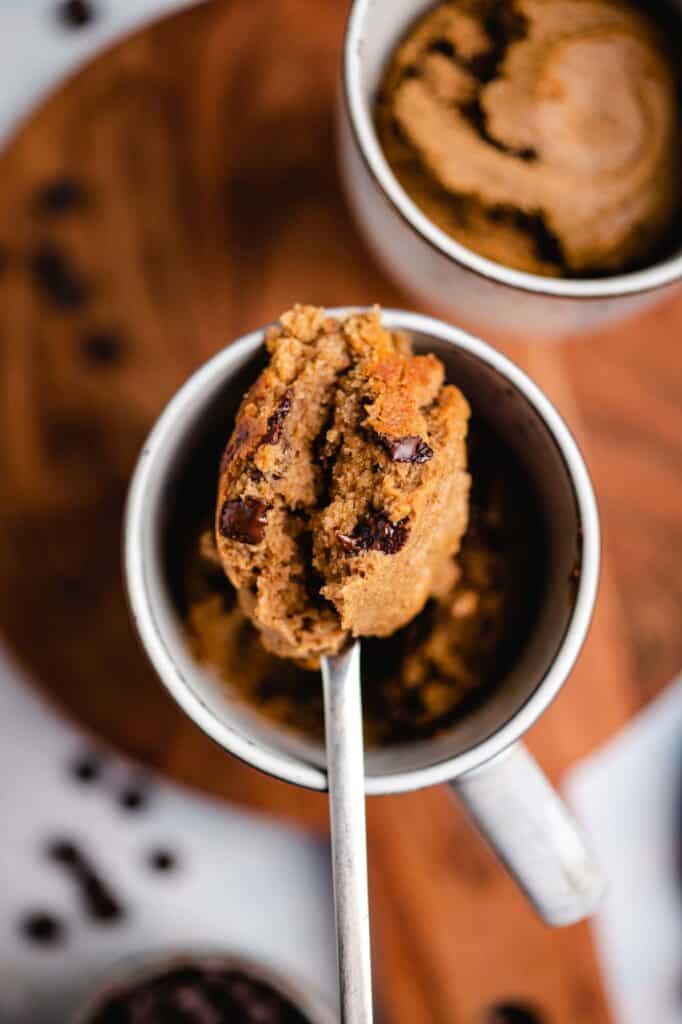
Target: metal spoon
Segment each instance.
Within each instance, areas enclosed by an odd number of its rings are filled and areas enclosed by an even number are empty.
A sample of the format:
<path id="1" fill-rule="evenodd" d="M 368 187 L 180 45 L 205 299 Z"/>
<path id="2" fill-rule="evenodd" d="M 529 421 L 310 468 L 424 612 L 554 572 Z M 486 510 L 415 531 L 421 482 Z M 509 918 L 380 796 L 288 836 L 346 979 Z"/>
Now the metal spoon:
<path id="1" fill-rule="evenodd" d="M 371 1024 L 373 1018 L 365 808 L 363 731 L 360 672 L 360 643 L 356 641 L 340 654 L 322 659 L 322 666 L 334 892 L 337 938 L 337 947 L 342 1023 L 347 1024 Z"/>

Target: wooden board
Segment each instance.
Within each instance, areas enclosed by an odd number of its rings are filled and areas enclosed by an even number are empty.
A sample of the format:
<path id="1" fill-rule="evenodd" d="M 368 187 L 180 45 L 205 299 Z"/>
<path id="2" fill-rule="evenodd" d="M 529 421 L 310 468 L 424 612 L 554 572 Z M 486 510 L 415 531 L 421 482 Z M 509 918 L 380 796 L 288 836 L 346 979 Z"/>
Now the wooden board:
<path id="1" fill-rule="evenodd" d="M 130 627 L 120 578 L 119 537 L 122 504 L 133 461 L 151 421 L 190 371 L 234 336 L 274 318 L 295 299 L 325 304 L 412 304 L 377 271 L 352 227 L 335 171 L 333 112 L 338 60 L 347 5 L 336 0 L 226 0 L 197 7 L 130 38 L 73 79 L 24 126 L 0 162 L 0 627 L 38 681 L 65 708 L 110 741 L 159 769 L 214 793 L 325 828 L 325 799 L 269 780 L 222 754 L 172 705 L 143 658 Z M 534 376 L 566 414 L 585 448 L 600 498 L 605 534 L 605 579 L 591 636 L 569 685 L 529 738 L 552 778 L 611 734 L 672 675 L 682 660 L 680 556 L 682 552 L 682 366 L 678 338 L 682 299 L 674 299 L 627 327 L 565 346 L 496 341 Z M 386 1020 L 400 1024 L 475 1024 L 497 1000 L 514 998 L 535 1004 L 547 1024 L 604 1024 L 609 1018 L 587 925 L 552 933 L 540 925 L 443 788 L 414 795 L 370 801 L 369 822 L 377 980 Z M 85 189 L 84 203 L 70 212 L 41 212 L 35 190 L 66 173 Z M 73 281 L 54 255 L 65 252 Z"/>

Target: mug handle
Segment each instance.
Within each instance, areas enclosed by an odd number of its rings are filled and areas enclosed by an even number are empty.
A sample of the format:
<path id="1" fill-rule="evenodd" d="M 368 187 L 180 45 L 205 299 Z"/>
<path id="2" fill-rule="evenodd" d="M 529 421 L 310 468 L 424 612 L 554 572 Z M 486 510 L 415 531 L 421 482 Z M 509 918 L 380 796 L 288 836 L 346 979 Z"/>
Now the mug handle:
<path id="1" fill-rule="evenodd" d="M 451 785 L 481 831 L 545 922 L 554 926 L 567 925 L 578 921 L 594 912 L 606 888 L 603 875 L 587 846 L 577 822 L 523 744 L 516 743 L 490 761 L 452 781 Z"/>

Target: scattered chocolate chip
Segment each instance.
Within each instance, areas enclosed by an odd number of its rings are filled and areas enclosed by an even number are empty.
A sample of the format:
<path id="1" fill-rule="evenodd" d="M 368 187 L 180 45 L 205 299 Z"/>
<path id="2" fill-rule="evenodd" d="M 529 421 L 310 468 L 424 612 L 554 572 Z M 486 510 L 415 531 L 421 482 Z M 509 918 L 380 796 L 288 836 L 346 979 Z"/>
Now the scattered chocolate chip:
<path id="1" fill-rule="evenodd" d="M 23 936 L 32 943 L 43 946 L 54 946 L 62 942 L 65 936 L 66 930 L 62 921 L 56 915 L 43 911 L 33 911 L 24 916 L 20 922 L 20 929 Z"/>
<path id="2" fill-rule="evenodd" d="M 268 506 L 262 500 L 251 497 L 247 497 L 224 501 L 219 517 L 219 532 L 226 538 L 249 544 L 258 544 L 263 540 L 267 523 L 267 516 Z"/>
<path id="3" fill-rule="evenodd" d="M 118 802 L 122 809 L 131 812 L 137 812 L 145 809 L 148 801 L 148 794 L 144 789 L 134 786 L 128 786 L 119 793 Z"/>
<path id="4" fill-rule="evenodd" d="M 80 858 L 80 854 L 75 844 L 67 840 L 56 840 L 48 845 L 48 856 L 56 862 L 65 866 L 71 866 L 78 865 Z"/>
<path id="5" fill-rule="evenodd" d="M 57 14 L 59 19 L 66 27 L 78 29 L 84 27 L 94 20 L 95 14 L 95 7 L 87 0 L 62 0 L 57 9 Z"/>
<path id="6" fill-rule="evenodd" d="M 455 57 L 455 48 L 453 44 L 450 40 L 444 38 L 440 38 L 432 41 L 429 45 L 429 52 L 437 53 L 451 59 Z"/>
<path id="7" fill-rule="evenodd" d="M 499 1004 L 491 1008 L 486 1019 L 485 1024 L 542 1024 L 540 1016 L 533 1010 L 524 1004 L 507 1002 Z"/>
<path id="8" fill-rule="evenodd" d="M 90 363 L 98 367 L 108 367 L 119 363 L 123 352 L 123 345 L 120 336 L 110 329 L 98 329 L 86 333 L 82 339 L 81 344 L 83 356 Z"/>
<path id="9" fill-rule="evenodd" d="M 37 248 L 30 257 L 30 269 L 36 286 L 57 309 L 70 311 L 81 308 L 89 299 L 91 292 L 90 286 L 83 280 L 63 250 L 50 243 L 45 243 Z"/>
<path id="10" fill-rule="evenodd" d="M 6 246 L 0 244 L 0 274 L 4 273 L 8 266 L 10 261 L 10 256 L 9 251 Z"/>
<path id="11" fill-rule="evenodd" d="M 70 767 L 71 774 L 78 782 L 85 783 L 90 783 L 95 781 L 99 778 L 102 768 L 102 760 L 95 754 L 88 754 L 80 757 L 73 761 Z"/>
<path id="12" fill-rule="evenodd" d="M 177 869 L 177 859 L 175 855 L 169 851 L 164 849 L 157 849 L 151 851 L 148 857 L 148 864 L 152 870 L 162 873 L 166 873 Z"/>
<path id="13" fill-rule="evenodd" d="M 74 842 L 68 839 L 60 838 L 51 842 L 48 846 L 48 856 L 65 870 L 77 887 L 87 914 L 90 918 L 102 923 L 110 923 L 121 919 L 124 915 L 124 908 L 96 871 L 90 861 Z"/>
<path id="14" fill-rule="evenodd" d="M 47 216 L 57 216 L 82 209 L 87 203 L 87 194 L 82 185 L 73 177 L 65 175 L 50 180 L 35 191 L 32 202 L 33 207 L 36 213 Z"/>
<path id="15" fill-rule="evenodd" d="M 402 549 L 409 535 L 409 529 L 406 518 L 396 523 L 392 523 L 387 517 L 380 514 L 367 515 L 357 523 L 352 535 L 337 534 L 337 539 L 345 551 L 352 553 L 358 553 L 369 550 L 375 550 L 387 554 L 396 554 Z"/>
<path id="16" fill-rule="evenodd" d="M 288 388 L 280 400 L 275 410 L 268 420 L 266 432 L 263 436 L 260 443 L 268 445 L 273 445 L 278 443 L 281 437 L 284 420 L 285 420 L 291 409 L 293 392 L 291 388 Z"/>
<path id="17" fill-rule="evenodd" d="M 434 454 L 433 449 L 422 439 L 415 435 L 409 435 L 399 438 L 392 438 L 385 434 L 373 431 L 376 440 L 388 453 L 392 461 L 402 463 L 422 464 L 430 460 Z"/>
<path id="18" fill-rule="evenodd" d="M 120 904 L 106 886 L 95 874 L 83 879 L 83 887 L 82 892 L 88 912 L 92 919 L 102 923 L 113 923 L 123 918 L 124 912 Z"/>

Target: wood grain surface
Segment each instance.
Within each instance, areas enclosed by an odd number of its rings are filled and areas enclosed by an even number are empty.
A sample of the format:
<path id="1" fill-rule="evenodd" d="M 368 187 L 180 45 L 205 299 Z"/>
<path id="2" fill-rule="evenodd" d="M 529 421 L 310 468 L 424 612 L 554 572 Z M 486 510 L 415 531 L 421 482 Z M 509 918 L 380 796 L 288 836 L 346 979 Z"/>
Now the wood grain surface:
<path id="1" fill-rule="evenodd" d="M 379 273 L 352 227 L 335 170 L 333 108 L 346 3 L 339 0 L 227 0 L 205 4 L 128 39 L 74 78 L 22 127 L 0 162 L 0 627 L 34 676 L 65 709 L 117 746 L 177 778 L 229 798 L 324 829 L 325 799 L 267 779 L 224 755 L 197 731 L 168 699 L 137 646 L 126 611 L 119 564 L 121 512 L 129 474 L 144 436 L 162 406 L 193 368 L 238 334 L 273 319 L 295 299 L 324 304 L 413 304 Z M 605 564 L 598 610 L 588 643 L 568 686 L 528 739 L 555 781 L 572 762 L 599 744 L 660 689 L 682 662 L 679 610 L 682 600 L 682 362 L 679 339 L 682 296 L 620 329 L 564 345 L 493 340 L 525 367 L 557 403 L 580 438 L 595 479 L 604 523 Z M 399 1024 L 484 1024 L 490 1005 L 514 999 L 537 1008 L 542 1024 L 603 1024 L 610 1020 L 587 925 L 552 932 L 539 923 L 443 788 L 370 802 L 369 818 L 376 975 L 385 1020 Z M 61 191 L 44 187 L 62 179 Z"/>

